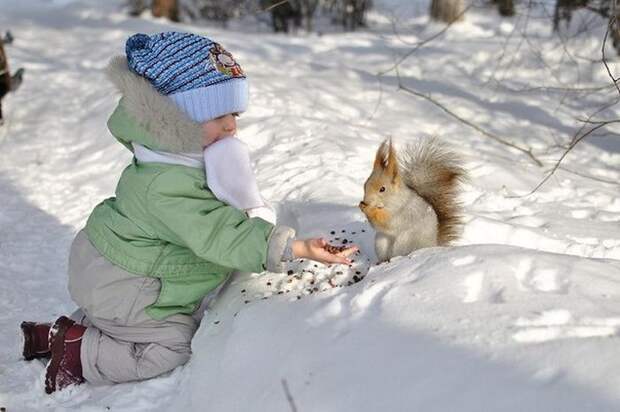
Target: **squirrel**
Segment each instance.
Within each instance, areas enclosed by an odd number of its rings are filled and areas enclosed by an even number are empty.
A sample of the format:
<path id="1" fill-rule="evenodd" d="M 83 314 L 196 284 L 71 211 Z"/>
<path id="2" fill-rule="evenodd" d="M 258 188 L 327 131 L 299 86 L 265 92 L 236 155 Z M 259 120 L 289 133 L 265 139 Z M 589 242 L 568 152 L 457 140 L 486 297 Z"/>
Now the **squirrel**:
<path id="1" fill-rule="evenodd" d="M 448 245 L 459 237 L 463 225 L 461 213 L 462 207 L 458 200 L 460 184 L 467 180 L 467 173 L 463 166 L 464 161 L 460 156 L 438 140 L 433 138 L 410 143 L 401 151 L 397 153 L 390 140 L 384 141 L 376 152 L 373 169 L 364 186 L 364 199 L 360 202 L 359 207 L 376 231 L 375 248 L 379 263 L 390 260 L 394 256 L 406 255 L 419 248 Z"/>

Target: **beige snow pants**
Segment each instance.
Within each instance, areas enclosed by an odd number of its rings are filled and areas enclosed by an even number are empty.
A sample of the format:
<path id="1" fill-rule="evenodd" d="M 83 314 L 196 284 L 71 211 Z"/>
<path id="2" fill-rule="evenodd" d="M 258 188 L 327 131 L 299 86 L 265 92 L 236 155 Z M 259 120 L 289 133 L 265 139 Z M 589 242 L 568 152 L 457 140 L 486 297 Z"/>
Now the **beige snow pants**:
<path id="1" fill-rule="evenodd" d="M 162 320 L 154 320 L 146 314 L 145 308 L 156 301 L 159 294 L 160 284 L 159 279 L 132 274 L 109 262 L 92 246 L 84 231 L 80 231 L 73 242 L 69 259 L 69 293 L 80 309 L 70 317 L 88 327 L 81 343 L 81 361 L 85 380 L 93 384 L 118 383 L 145 379 L 157 376 L 186 363 L 191 356 L 191 340 L 201 320 L 208 298 L 203 299 L 203 303 L 193 316 L 178 314 Z"/>

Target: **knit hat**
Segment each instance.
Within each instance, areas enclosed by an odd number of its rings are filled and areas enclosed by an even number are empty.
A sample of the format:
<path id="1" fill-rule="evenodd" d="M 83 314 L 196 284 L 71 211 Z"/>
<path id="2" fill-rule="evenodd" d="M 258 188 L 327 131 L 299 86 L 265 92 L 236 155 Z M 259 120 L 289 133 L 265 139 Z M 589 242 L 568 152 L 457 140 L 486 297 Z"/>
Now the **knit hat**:
<path id="1" fill-rule="evenodd" d="M 246 111 L 248 103 L 248 84 L 244 73 L 231 54 L 220 45 L 205 37 L 188 33 L 172 32 L 165 32 L 149 36 L 141 33 L 131 36 L 126 43 L 126 55 L 130 70 L 148 80 L 158 92 L 169 97 L 183 113 L 195 122 L 202 123 L 226 114 Z"/>

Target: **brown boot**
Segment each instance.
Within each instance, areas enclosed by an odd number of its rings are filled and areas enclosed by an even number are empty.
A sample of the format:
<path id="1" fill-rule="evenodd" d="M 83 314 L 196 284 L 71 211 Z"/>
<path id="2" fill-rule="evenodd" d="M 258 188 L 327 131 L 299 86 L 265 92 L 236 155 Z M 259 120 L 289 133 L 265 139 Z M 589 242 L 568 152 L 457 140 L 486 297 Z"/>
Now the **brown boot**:
<path id="1" fill-rule="evenodd" d="M 52 324 L 46 323 L 22 322 L 20 326 L 22 331 L 24 344 L 23 349 L 23 358 L 28 361 L 39 358 L 45 358 L 50 356 L 49 341 L 49 331 Z"/>
<path id="2" fill-rule="evenodd" d="M 80 352 L 82 337 L 87 328 L 78 324 L 64 316 L 60 316 L 51 328 L 50 335 L 50 341 L 51 359 L 46 368 L 45 391 L 49 394 L 62 389 L 70 385 L 83 383 L 82 369 L 80 357 Z"/>

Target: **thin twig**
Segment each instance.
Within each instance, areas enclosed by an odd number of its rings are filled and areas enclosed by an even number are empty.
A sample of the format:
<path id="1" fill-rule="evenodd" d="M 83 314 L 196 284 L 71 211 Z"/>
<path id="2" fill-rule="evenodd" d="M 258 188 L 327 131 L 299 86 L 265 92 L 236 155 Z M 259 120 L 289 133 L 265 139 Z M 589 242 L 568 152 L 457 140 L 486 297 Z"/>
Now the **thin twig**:
<path id="1" fill-rule="evenodd" d="M 508 196 L 514 198 L 524 197 L 532 195 L 550 179 L 560 167 L 563 161 L 576 145 L 577 145 L 583 140 L 597 130 L 610 124 L 620 122 L 616 120 L 600 122 L 591 128 L 585 133 L 581 133 L 586 126 L 586 124 L 590 124 L 592 123 L 590 119 L 601 111 L 617 103 L 616 101 L 613 104 L 605 106 L 590 115 L 588 120 L 584 121 L 584 125 L 577 131 L 567 148 L 556 162 L 552 168 L 542 180 L 528 193 L 524 195 L 514 196 Z M 606 183 L 613 183 L 611 182 L 589 176 L 585 176 L 592 179 L 604 181 Z M 567 170 L 573 173 L 577 174 L 575 171 Z"/>
<path id="2" fill-rule="evenodd" d="M 377 76 L 377 78 L 379 85 L 379 95 L 373 111 L 367 119 L 369 121 L 373 120 L 381 104 L 383 96 L 383 87 L 381 79 L 381 76 Z"/>
<path id="3" fill-rule="evenodd" d="M 461 18 L 463 14 L 473 6 L 472 2 L 464 10 L 451 21 L 440 31 L 429 37 L 417 43 L 415 47 L 401 57 L 389 68 L 377 74 L 379 78 L 391 71 L 396 71 L 396 75 L 398 80 L 398 88 L 415 96 L 420 97 L 430 102 L 440 108 L 445 112 L 459 121 L 472 128 L 485 136 L 519 151 L 527 155 L 539 167 L 543 166 L 542 162 L 534 156 L 530 148 L 526 149 L 504 139 L 459 116 L 448 108 L 429 96 L 414 90 L 404 85 L 400 76 L 399 67 L 405 60 L 426 44 L 437 38 L 444 33 L 457 21 Z"/>
<path id="4" fill-rule="evenodd" d="M 519 93 L 544 92 L 569 93 L 592 93 L 597 92 L 604 91 L 615 87 L 613 85 L 609 85 L 594 87 L 569 87 L 547 86 L 537 86 L 520 88 L 516 88 L 508 86 L 496 80 L 496 86 L 512 93 Z"/>
<path id="5" fill-rule="evenodd" d="M 564 166 L 560 166 L 559 169 L 563 170 L 570 173 L 589 179 L 608 184 L 617 185 L 618 185 L 618 181 L 616 180 L 611 180 L 589 175 L 575 170 L 570 169 Z"/>
<path id="6" fill-rule="evenodd" d="M 620 87 L 618 84 L 618 80 L 613 75 L 607 63 L 605 53 L 605 49 L 607 38 L 612 27 L 616 21 L 616 16 L 614 15 L 610 19 L 605 33 L 601 50 L 603 63 L 606 69 L 609 76 L 613 82 L 620 95 Z"/>
<path id="7" fill-rule="evenodd" d="M 287 400 L 289 403 L 292 412 L 297 412 L 297 409 L 292 396 L 289 390 L 288 385 L 286 379 L 282 379 L 281 381 Z"/>
<path id="8" fill-rule="evenodd" d="M 550 171 L 532 191 L 524 196 L 528 196 L 534 193 L 552 177 L 560 166 L 565 157 L 569 154 L 574 147 L 585 138 L 600 128 L 605 126 L 608 123 L 602 123 L 593 127 L 585 133 L 580 136 L 573 141 L 556 162 Z"/>
<path id="9" fill-rule="evenodd" d="M 466 7 L 451 21 L 441 30 L 433 35 L 417 43 L 415 47 L 408 52 L 399 59 L 389 68 L 378 73 L 381 76 L 386 74 L 394 70 L 403 62 L 416 52 L 418 50 L 426 44 L 442 35 L 456 22 L 460 20 L 460 19 L 465 13 L 468 10 L 473 6 L 473 2 Z"/>
<path id="10" fill-rule="evenodd" d="M 593 118 L 600 113 L 617 104 L 620 100 L 618 97 L 615 101 L 604 105 L 589 115 L 587 119 L 581 120 L 583 124 L 575 133 L 569 144 L 561 156 L 550 171 L 532 191 L 524 195 L 514 196 L 508 196 L 512 198 L 526 197 L 536 192 L 542 185 L 548 181 L 551 177 L 560 167 L 561 163 L 571 150 L 585 138 L 592 134 L 595 131 L 609 124 L 618 122 L 618 120 L 614 120 L 599 122 L 593 127 L 585 133 L 582 133 L 589 123 L 590 125 Z"/>
<path id="11" fill-rule="evenodd" d="M 493 70 L 489 77 L 486 81 L 483 81 L 483 86 L 489 83 L 493 80 L 497 81 L 496 79 L 496 75 L 503 60 L 505 56 L 508 45 L 513 35 L 517 30 L 517 28 L 522 16 L 519 15 L 515 17 L 515 22 L 513 28 L 504 41 L 501 51 L 500 55 L 497 59 Z M 528 12 L 526 16 L 526 25 L 529 18 L 529 4 L 527 8 Z M 521 41 L 518 47 L 513 55 L 517 54 L 521 46 Z M 514 56 L 511 62 L 514 61 Z M 509 69 L 507 67 L 506 71 Z"/>
<path id="12" fill-rule="evenodd" d="M 282 0 L 265 8 L 258 5 L 255 7 L 247 7 L 245 12 L 240 13 L 235 17 L 240 18 L 259 15 L 263 13 L 268 12 L 280 6 L 290 2 L 290 0 Z"/>
<path id="13" fill-rule="evenodd" d="M 284 4 L 289 2 L 289 0 L 283 0 L 279 2 L 268 7 L 264 9 L 260 9 L 259 12 L 266 12 L 271 10 Z"/>
<path id="14" fill-rule="evenodd" d="M 589 124 L 599 124 L 603 123 L 607 124 L 620 123 L 620 119 L 610 120 L 596 120 L 584 119 L 578 118 L 578 120 L 584 123 Z"/>
<path id="15" fill-rule="evenodd" d="M 542 167 L 543 163 L 537 158 L 534 155 L 530 148 L 526 149 L 504 139 L 461 117 L 431 97 L 416 91 L 402 84 L 401 77 L 397 68 L 398 87 L 406 92 L 421 98 L 425 99 L 441 109 L 446 113 L 485 136 L 500 143 L 513 148 L 527 155 L 537 166 Z"/>

